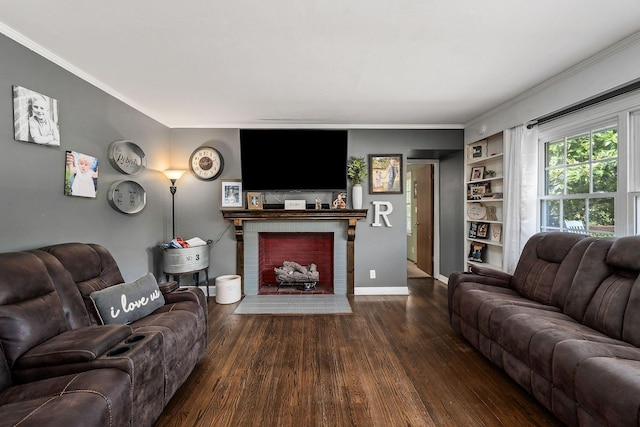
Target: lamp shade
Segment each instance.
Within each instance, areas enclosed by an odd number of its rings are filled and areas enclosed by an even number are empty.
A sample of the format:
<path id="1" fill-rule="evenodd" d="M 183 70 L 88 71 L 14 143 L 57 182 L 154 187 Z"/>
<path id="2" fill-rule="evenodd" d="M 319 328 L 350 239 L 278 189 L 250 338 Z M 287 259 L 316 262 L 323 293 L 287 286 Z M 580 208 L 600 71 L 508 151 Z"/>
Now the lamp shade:
<path id="1" fill-rule="evenodd" d="M 174 181 L 180 178 L 186 171 L 184 170 L 168 169 L 170 170 L 164 170 L 163 172 L 167 178 L 173 181 Z"/>

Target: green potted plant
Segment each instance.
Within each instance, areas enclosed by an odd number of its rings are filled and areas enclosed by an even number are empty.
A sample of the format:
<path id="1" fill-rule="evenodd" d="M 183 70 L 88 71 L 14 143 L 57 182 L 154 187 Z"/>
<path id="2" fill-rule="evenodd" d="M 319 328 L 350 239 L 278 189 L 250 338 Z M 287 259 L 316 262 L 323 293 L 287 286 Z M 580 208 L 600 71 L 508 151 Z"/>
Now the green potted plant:
<path id="1" fill-rule="evenodd" d="M 364 157 L 351 156 L 348 161 L 347 166 L 347 176 L 353 185 L 352 190 L 352 205 L 354 209 L 362 209 L 362 188 L 361 184 L 367 174 L 367 165 Z"/>

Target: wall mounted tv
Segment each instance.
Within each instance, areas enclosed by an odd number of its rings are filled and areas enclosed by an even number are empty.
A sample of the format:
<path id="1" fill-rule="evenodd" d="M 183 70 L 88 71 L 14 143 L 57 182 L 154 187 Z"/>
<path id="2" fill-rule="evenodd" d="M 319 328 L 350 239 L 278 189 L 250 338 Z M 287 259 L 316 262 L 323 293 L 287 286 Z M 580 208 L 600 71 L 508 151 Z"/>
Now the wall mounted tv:
<path id="1" fill-rule="evenodd" d="M 338 191 L 347 189 L 346 165 L 347 161 L 347 130 L 269 129 L 240 129 L 241 158 L 241 174 L 244 191 L 282 191 L 286 192 L 325 191 Z"/>

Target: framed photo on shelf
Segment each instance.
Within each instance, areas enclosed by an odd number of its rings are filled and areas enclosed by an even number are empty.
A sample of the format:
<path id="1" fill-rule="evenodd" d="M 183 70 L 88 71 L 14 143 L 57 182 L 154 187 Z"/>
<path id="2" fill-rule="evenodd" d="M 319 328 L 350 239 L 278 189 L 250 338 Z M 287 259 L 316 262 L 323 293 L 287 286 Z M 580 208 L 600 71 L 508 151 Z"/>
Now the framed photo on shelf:
<path id="1" fill-rule="evenodd" d="M 258 210 L 263 209 L 263 204 L 262 193 L 256 192 L 247 192 L 247 205 L 248 209 L 256 209 Z"/>
<path id="2" fill-rule="evenodd" d="M 485 172 L 485 167 L 483 166 L 477 166 L 479 167 L 474 167 L 472 168 L 470 180 L 472 181 L 476 180 L 480 180 L 484 178 Z"/>
<path id="3" fill-rule="evenodd" d="M 487 141 L 483 140 L 469 145 L 468 148 L 468 160 L 478 160 L 487 156 Z"/>
<path id="4" fill-rule="evenodd" d="M 374 154 L 368 156 L 369 172 L 369 194 L 403 194 L 403 180 L 402 173 L 403 169 L 402 160 L 402 154 Z"/>
<path id="5" fill-rule="evenodd" d="M 231 208 L 233 207 L 238 208 L 243 208 L 242 191 L 242 181 L 223 181 L 221 184 L 221 208 Z"/>
<path id="6" fill-rule="evenodd" d="M 474 222 L 476 221 L 470 223 L 470 226 L 468 234 L 468 238 L 486 239 L 488 238 L 489 228 L 489 223 L 483 222 Z"/>
<path id="7" fill-rule="evenodd" d="M 487 246 L 485 243 L 475 242 L 476 241 L 470 243 L 470 250 L 468 256 L 468 260 L 475 262 L 482 263 L 486 262 L 486 252 Z"/>
<path id="8" fill-rule="evenodd" d="M 345 192 L 333 192 L 332 194 L 332 198 L 331 209 L 344 209 L 346 208 L 347 200 L 347 193 Z"/>
<path id="9" fill-rule="evenodd" d="M 491 231 L 490 240 L 496 242 L 501 242 L 502 226 L 499 224 L 492 224 L 491 227 Z"/>
<path id="10" fill-rule="evenodd" d="M 491 195 L 491 186 L 489 182 L 481 182 L 483 183 L 471 184 L 467 184 L 467 200 L 479 200 L 483 198 L 483 197 L 487 197 Z"/>

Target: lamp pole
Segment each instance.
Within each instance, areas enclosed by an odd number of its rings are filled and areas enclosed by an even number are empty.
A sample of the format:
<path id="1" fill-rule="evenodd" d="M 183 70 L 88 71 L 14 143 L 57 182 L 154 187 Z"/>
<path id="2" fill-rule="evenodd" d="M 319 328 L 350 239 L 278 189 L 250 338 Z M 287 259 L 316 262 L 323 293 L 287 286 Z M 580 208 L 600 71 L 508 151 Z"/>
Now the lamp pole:
<path id="1" fill-rule="evenodd" d="M 167 178 L 171 181 L 170 191 L 172 196 L 172 234 L 171 239 L 176 238 L 175 231 L 175 194 L 177 190 L 176 182 L 183 174 L 186 170 L 165 170 L 163 172 Z"/>
<path id="2" fill-rule="evenodd" d="M 171 183 L 170 190 L 172 197 L 172 239 L 176 237 L 175 230 L 175 194 L 177 190 L 177 188 L 175 185 L 176 179 L 170 179 Z"/>

